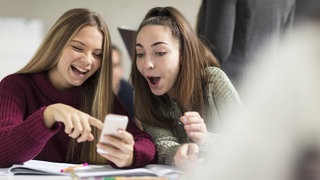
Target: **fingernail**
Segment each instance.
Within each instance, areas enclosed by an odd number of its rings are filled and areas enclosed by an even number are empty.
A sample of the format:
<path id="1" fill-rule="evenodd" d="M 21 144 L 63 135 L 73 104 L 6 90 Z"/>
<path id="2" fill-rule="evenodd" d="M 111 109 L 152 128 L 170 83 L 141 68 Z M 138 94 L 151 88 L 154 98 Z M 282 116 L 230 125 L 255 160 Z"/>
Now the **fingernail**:
<path id="1" fill-rule="evenodd" d="M 182 120 L 184 123 L 188 121 L 187 120 L 186 117 L 183 117 Z"/>

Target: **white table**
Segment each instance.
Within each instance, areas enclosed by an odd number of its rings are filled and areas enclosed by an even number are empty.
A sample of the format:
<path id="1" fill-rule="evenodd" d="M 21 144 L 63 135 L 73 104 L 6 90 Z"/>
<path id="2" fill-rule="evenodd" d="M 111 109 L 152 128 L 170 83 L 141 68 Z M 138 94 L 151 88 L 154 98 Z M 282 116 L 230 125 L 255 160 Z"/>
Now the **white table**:
<path id="1" fill-rule="evenodd" d="M 10 176 L 6 175 L 5 177 L 5 175 L 1 176 L 0 174 L 0 180 L 71 180 L 73 179 L 69 176 L 50 176 L 34 175 L 24 175 Z"/>

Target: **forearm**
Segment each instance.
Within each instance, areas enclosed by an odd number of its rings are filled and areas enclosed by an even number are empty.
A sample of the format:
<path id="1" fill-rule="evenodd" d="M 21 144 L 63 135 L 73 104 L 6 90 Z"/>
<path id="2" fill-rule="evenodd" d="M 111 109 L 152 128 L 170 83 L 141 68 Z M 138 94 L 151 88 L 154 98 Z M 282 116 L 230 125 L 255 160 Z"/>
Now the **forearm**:
<path id="1" fill-rule="evenodd" d="M 158 162 L 160 164 L 174 165 L 173 160 L 173 158 L 180 144 L 177 138 L 173 135 L 171 131 L 166 129 L 156 127 L 143 124 L 144 130 L 149 133 L 152 137 L 155 143 L 157 152 Z"/>
<path id="2" fill-rule="evenodd" d="M 147 139 L 141 139 L 135 141 L 134 150 L 134 160 L 132 166 L 131 164 L 132 169 L 134 167 L 140 167 L 150 164 L 156 163 L 156 152 L 154 143 L 151 140 Z"/>
<path id="3" fill-rule="evenodd" d="M 134 157 L 133 162 L 130 168 L 141 167 L 151 163 L 156 163 L 156 148 L 151 136 L 145 132 L 139 129 L 132 120 L 129 120 L 129 122 L 127 130 L 133 135 L 135 143 L 134 146 Z"/>
<path id="4" fill-rule="evenodd" d="M 59 127 L 55 127 L 54 129 L 49 129 L 45 127 L 42 118 L 43 109 L 41 109 L 36 112 L 23 121 L 21 117 L 12 115 L 6 116 L 1 115 L 0 134 L 0 138 L 2 143 L 0 145 L 0 167 L 7 167 L 12 165 L 12 164 L 25 162 L 26 161 L 32 159 L 38 155 L 46 144 L 47 141 L 58 131 Z"/>
<path id="5" fill-rule="evenodd" d="M 160 164 L 171 165 L 175 165 L 174 161 L 174 157 L 177 151 L 177 150 L 181 145 L 181 144 L 170 141 L 163 141 L 163 139 L 160 143 L 160 141 L 156 142 L 157 151 L 158 163 Z"/>

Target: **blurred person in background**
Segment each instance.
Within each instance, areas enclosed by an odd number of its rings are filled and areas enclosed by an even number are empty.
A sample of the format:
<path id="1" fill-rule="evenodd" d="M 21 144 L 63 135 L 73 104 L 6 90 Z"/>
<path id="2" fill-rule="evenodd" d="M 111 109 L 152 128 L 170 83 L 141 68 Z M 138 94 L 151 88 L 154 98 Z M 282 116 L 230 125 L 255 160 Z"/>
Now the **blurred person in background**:
<path id="1" fill-rule="evenodd" d="M 115 93 L 118 97 L 121 102 L 128 112 L 131 118 L 135 117 L 134 116 L 133 99 L 133 88 L 130 83 L 123 78 L 124 71 L 122 59 L 122 54 L 120 50 L 117 46 L 113 45 L 112 46 L 112 57 L 113 77 L 113 81 L 112 83 L 113 89 Z"/>
<path id="2" fill-rule="evenodd" d="M 248 64 L 252 57 L 261 46 L 272 38 L 275 40 L 285 31 L 292 26 L 295 9 L 295 0 L 203 0 L 198 14 L 197 31 L 200 37 L 206 40 L 211 46 L 211 51 L 215 54 L 221 65 L 221 69 L 225 72 L 237 90 L 242 77 L 243 77 L 244 69 Z"/>
<path id="3" fill-rule="evenodd" d="M 219 145 L 207 157 L 210 163 L 201 170 L 185 178 L 190 179 L 249 180 L 320 180 L 320 115 L 319 111 L 320 105 L 320 84 L 319 80 L 320 74 L 320 6 L 315 6 L 312 11 L 305 15 L 306 19 L 289 33 L 282 37 L 279 43 L 272 42 L 263 48 L 254 57 L 257 61 L 250 63 L 246 69 L 243 82 L 240 86 L 243 93 L 242 100 L 246 107 L 245 113 L 241 114 L 236 113 L 231 115 L 229 123 L 223 124 L 223 130 Z"/>

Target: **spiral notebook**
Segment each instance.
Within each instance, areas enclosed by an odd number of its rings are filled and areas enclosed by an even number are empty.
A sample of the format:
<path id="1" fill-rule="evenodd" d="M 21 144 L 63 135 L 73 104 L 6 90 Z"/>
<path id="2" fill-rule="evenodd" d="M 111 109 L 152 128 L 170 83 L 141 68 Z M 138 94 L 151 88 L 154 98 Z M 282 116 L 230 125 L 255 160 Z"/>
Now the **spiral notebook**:
<path id="1" fill-rule="evenodd" d="M 113 168 L 109 165 L 90 165 L 83 167 L 74 169 L 74 174 L 79 177 L 100 177 L 129 176 L 146 176 L 165 177 L 170 179 L 174 179 L 182 174 L 182 172 L 171 166 L 156 164 L 150 164 L 142 168 L 124 169 L 117 169 Z M 21 164 L 16 164 L 9 168 L 7 174 L 16 175 L 52 175 L 71 176 L 70 172 L 62 173 L 60 169 L 64 169 L 68 167 L 76 166 L 76 164 L 60 163 L 44 161 L 35 160 L 31 160 Z"/>

